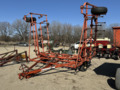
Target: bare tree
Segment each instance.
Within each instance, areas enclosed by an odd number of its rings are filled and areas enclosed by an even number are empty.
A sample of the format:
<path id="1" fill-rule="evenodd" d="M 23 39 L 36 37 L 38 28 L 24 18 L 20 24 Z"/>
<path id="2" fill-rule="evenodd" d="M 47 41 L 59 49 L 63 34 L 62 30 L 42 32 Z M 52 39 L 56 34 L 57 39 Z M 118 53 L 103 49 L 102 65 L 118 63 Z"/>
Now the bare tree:
<path id="1" fill-rule="evenodd" d="M 64 30 L 63 28 L 64 32 L 65 30 L 64 37 L 65 40 L 63 40 L 67 43 L 71 43 L 72 41 L 72 32 L 73 28 L 71 24 L 64 24 Z"/>
<path id="2" fill-rule="evenodd" d="M 11 26 L 9 22 L 0 22 L 0 36 L 1 38 L 0 39 L 4 41 L 9 41 L 10 37 L 11 34 L 12 36 L 12 31 Z"/>
<path id="3" fill-rule="evenodd" d="M 55 22 L 52 22 L 49 28 L 51 36 L 52 39 L 56 41 L 61 42 L 62 41 L 61 37 L 62 33 L 61 29 L 62 31 L 62 24 L 58 22 L 54 21 Z"/>
<path id="4" fill-rule="evenodd" d="M 77 25 L 78 26 L 73 26 L 70 24 L 62 24 L 56 21 L 52 22 L 52 23 L 49 28 L 49 29 L 51 33 L 51 35 L 50 35 L 53 40 L 56 41 L 67 44 L 70 43 L 68 44 L 73 43 L 79 40 L 80 38 L 81 30 L 82 28 L 81 27 Z"/>
<path id="5" fill-rule="evenodd" d="M 14 30 L 18 36 L 21 40 L 22 41 L 27 41 L 28 39 L 29 25 L 29 24 L 22 20 L 17 20 L 13 22 L 12 26 Z"/>
<path id="6" fill-rule="evenodd" d="M 82 27 L 78 25 L 77 25 L 75 26 L 74 27 L 74 42 L 76 42 L 80 40 L 81 33 L 82 29 Z"/>

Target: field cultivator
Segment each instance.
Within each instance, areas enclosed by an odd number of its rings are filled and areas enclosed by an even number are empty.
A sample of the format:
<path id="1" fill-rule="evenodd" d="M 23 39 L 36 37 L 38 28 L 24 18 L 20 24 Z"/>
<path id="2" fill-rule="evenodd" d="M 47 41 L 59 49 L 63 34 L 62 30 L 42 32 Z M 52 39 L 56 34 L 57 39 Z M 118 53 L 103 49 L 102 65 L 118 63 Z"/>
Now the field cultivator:
<path id="1" fill-rule="evenodd" d="M 44 14 L 30 13 L 29 14 L 24 16 L 24 19 L 25 21 L 30 23 L 30 33 L 29 37 L 31 41 L 31 37 L 33 37 L 34 41 L 35 50 L 34 50 L 37 57 L 33 58 L 30 58 L 30 45 L 29 48 L 29 60 L 35 62 L 32 66 L 28 67 L 27 65 L 23 64 L 20 66 L 20 70 L 22 70 L 22 73 L 19 73 L 19 79 L 28 78 L 29 78 L 41 72 L 42 72 L 53 69 L 61 67 L 68 68 L 69 68 L 76 71 L 79 70 L 85 71 L 89 66 L 91 62 L 92 57 L 94 56 L 96 52 L 95 51 L 96 49 L 92 47 L 92 39 L 95 38 L 96 41 L 97 33 L 96 35 L 97 31 L 98 21 L 98 17 L 101 17 L 102 14 L 106 14 L 107 10 L 105 7 L 101 8 L 106 10 L 104 11 L 99 11 L 97 7 L 93 5 L 88 3 L 83 3 L 85 4 L 80 7 L 81 8 L 81 12 L 84 16 L 84 21 L 82 30 L 80 40 L 80 46 L 79 44 L 78 54 L 76 55 L 65 54 L 61 54 L 55 53 L 50 50 L 49 37 L 49 33 L 48 28 L 49 24 L 47 19 L 47 15 Z M 44 50 L 43 39 L 43 34 L 42 29 L 44 27 L 40 25 L 45 24 L 44 28 L 45 27 L 47 31 L 48 44 L 49 50 L 47 51 Z M 32 69 L 39 63 L 44 65 L 41 66 L 37 69 Z M 37 22 L 37 20 L 36 17 L 40 19 L 45 17 L 45 20 L 41 22 Z M 40 51 L 39 46 L 39 39 L 42 43 L 42 51 Z M 90 47 L 88 50 L 87 47 L 87 42 L 90 42 Z M 90 20 L 90 28 L 87 27 L 88 20 Z M 90 9 L 92 13 L 93 14 L 88 14 L 88 9 Z M 88 37 L 87 34 L 88 30 L 90 31 L 90 35 Z M 95 32 L 95 36 L 94 38 L 93 36 L 93 32 Z M 79 47 L 81 46 L 81 42 L 83 42 L 82 47 Z M 37 29 L 37 27 L 38 26 L 41 28 Z M 85 13 L 83 12 L 84 10 L 85 8 Z M 33 15 L 36 16 L 34 18 Z M 87 7 L 90 6 L 91 8 Z M 30 15 L 30 17 L 27 16 Z M 95 28 L 95 30 L 92 29 Z M 37 33 L 40 32 L 40 34 Z M 30 44 L 30 41 L 29 42 Z"/>
<path id="2" fill-rule="evenodd" d="M 21 53 L 18 53 L 18 50 L 15 50 L 1 54 L 0 55 L 0 66 L 2 66 L 8 63 L 8 62 L 12 62 L 13 61 L 17 63 L 23 62 L 24 61 L 28 62 L 27 52 L 26 51 Z M 23 60 L 24 59 L 26 60 Z"/>

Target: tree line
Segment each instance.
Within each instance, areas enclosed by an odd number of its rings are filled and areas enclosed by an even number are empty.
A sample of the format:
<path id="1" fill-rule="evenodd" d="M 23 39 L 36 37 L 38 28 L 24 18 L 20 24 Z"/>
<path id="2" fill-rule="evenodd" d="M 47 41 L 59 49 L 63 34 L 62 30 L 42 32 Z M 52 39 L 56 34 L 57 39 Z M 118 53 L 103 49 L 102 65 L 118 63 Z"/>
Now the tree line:
<path id="1" fill-rule="evenodd" d="M 51 39 L 56 40 L 59 42 L 66 43 L 70 43 L 68 44 L 74 43 L 80 40 L 81 33 L 82 29 L 82 26 L 78 25 L 74 25 L 74 26 L 70 24 L 63 24 L 59 22 L 55 21 L 53 22 L 52 22 L 49 28 L 51 35 Z M 112 44 L 113 42 L 113 31 L 112 27 L 120 26 L 120 23 L 114 23 L 107 26 L 104 22 L 103 24 L 100 24 L 103 26 L 98 27 L 97 38 L 103 38 L 108 37 L 111 41 Z M 90 34 L 90 30 L 89 29 L 87 35 L 89 38 Z M 93 39 L 95 35 L 94 32 L 94 28 L 93 30 Z M 87 27 L 90 28 L 90 26 Z"/>
<path id="2" fill-rule="evenodd" d="M 50 39 L 57 42 L 66 43 L 74 43 L 78 41 L 79 41 L 82 29 L 82 26 L 78 25 L 74 25 L 66 23 L 64 23 L 64 24 L 57 21 L 52 21 L 54 22 L 50 23 L 49 28 Z M 9 22 L 0 22 L 0 41 L 4 41 L 7 42 L 12 41 L 16 41 L 23 42 L 21 41 L 27 42 L 29 38 L 29 31 L 30 25 L 24 21 L 20 19 L 15 20 L 11 25 Z M 98 36 L 97 34 L 98 38 L 100 38 L 107 37 L 111 39 L 111 43 L 113 40 L 113 32 L 112 27 L 116 26 L 120 26 L 120 24 L 116 23 L 112 24 L 108 25 L 110 26 L 102 25 L 102 27 L 99 27 Z M 45 37 L 46 37 L 45 34 L 43 34 L 44 36 Z M 45 28 L 44 30 L 46 31 Z M 91 31 L 87 31 L 89 32 Z M 42 32 L 44 33 L 46 32 Z M 89 37 L 89 33 L 88 34 Z M 38 30 L 39 32 L 39 29 Z"/>
<path id="3" fill-rule="evenodd" d="M 0 41 L 6 41 L 4 42 L 15 41 L 27 41 L 28 39 L 29 25 L 29 24 L 22 20 L 16 20 L 11 24 L 8 22 L 0 22 Z"/>

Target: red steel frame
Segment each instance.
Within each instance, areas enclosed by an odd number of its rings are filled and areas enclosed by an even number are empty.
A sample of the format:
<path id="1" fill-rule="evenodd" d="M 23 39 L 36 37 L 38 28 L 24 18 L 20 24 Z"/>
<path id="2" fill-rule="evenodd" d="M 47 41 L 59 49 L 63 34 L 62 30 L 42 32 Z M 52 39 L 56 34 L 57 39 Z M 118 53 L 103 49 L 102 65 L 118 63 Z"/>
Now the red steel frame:
<path id="1" fill-rule="evenodd" d="M 29 14 L 24 16 L 25 21 L 26 20 L 25 18 L 29 15 L 31 16 L 31 20 L 33 20 L 29 23 L 31 24 L 30 27 L 30 39 L 31 37 L 31 27 L 32 27 L 34 42 L 35 50 L 37 57 L 35 58 L 30 58 L 30 45 L 29 48 L 29 57 L 30 61 L 34 61 L 35 63 L 30 67 L 26 66 L 28 65 L 23 64 L 21 65 L 20 70 L 24 71 L 23 72 L 18 74 L 19 75 L 19 79 L 25 78 L 29 78 L 33 76 L 34 75 L 38 74 L 39 72 L 43 72 L 48 70 L 57 68 L 62 67 L 74 69 L 75 71 L 81 67 L 81 65 L 86 64 L 91 61 L 92 57 L 93 57 L 92 46 L 93 30 L 93 24 L 95 20 L 95 35 L 96 33 L 95 38 L 96 41 L 97 24 L 97 20 L 98 16 L 94 15 L 88 14 L 88 8 L 89 10 L 88 6 L 95 7 L 97 7 L 93 5 L 88 3 L 83 3 L 85 4 L 80 7 L 81 8 L 81 12 L 84 16 L 84 22 L 80 39 L 80 43 L 83 39 L 83 43 L 81 48 L 80 46 L 82 45 L 79 45 L 78 55 L 61 54 L 59 54 L 51 52 L 51 51 L 49 47 L 49 51 L 45 52 L 44 50 L 42 29 L 41 24 L 46 23 L 46 24 L 48 23 L 47 16 L 48 15 L 43 14 L 29 13 Z M 41 25 L 40 26 L 41 35 L 42 47 L 42 51 L 40 51 L 38 43 L 38 37 L 37 28 L 37 24 Z M 46 18 L 47 19 L 43 21 L 39 23 L 38 24 L 35 20 L 34 22 L 33 19 L 32 15 L 37 15 L 41 17 L 45 16 Z M 90 27 L 91 25 L 90 32 L 90 36 L 88 39 L 87 33 L 88 29 L 87 26 L 87 22 L 89 17 L 91 17 L 91 23 Z M 45 64 L 46 65 L 41 68 L 40 68 L 33 70 L 34 66 L 35 66 L 39 63 Z M 49 40 L 49 36 L 48 25 L 46 25 L 47 29 L 48 45 L 50 47 Z M 90 42 L 90 47 L 88 50 L 86 45 L 89 40 Z M 86 9 L 86 12 L 84 13 L 83 14 L 83 9 Z M 35 30 L 34 32 L 34 28 L 35 26 Z M 37 33 L 34 33 L 35 32 Z"/>
<path id="2" fill-rule="evenodd" d="M 14 51 L 10 51 L 5 53 L 0 54 L 0 66 L 2 66 L 9 62 L 13 61 L 20 62 L 21 62 L 20 57 L 24 52 L 25 54 L 26 62 L 28 62 L 27 53 L 26 51 L 21 53 L 18 53 L 18 50 L 12 50 Z"/>

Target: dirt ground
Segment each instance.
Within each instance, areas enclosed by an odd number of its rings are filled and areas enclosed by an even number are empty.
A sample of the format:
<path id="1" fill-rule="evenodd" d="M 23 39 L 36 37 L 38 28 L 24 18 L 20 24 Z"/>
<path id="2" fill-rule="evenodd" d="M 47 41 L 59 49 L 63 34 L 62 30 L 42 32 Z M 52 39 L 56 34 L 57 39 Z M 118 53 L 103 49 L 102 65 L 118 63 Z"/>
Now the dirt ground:
<path id="1" fill-rule="evenodd" d="M 78 72 L 75 76 L 73 70 L 69 70 L 65 68 L 60 68 L 43 73 L 41 73 L 37 76 L 33 77 L 29 79 L 25 79 L 21 80 L 18 79 L 18 73 L 22 71 L 19 71 L 20 64 L 15 64 L 13 65 L 10 63 L 2 67 L 0 67 L 0 90 L 114 90 L 115 88 L 114 81 L 115 83 L 115 76 L 116 68 L 119 67 L 120 67 L 120 60 L 105 59 L 103 58 L 99 59 L 97 58 L 93 58 L 92 63 L 92 64 L 88 69 L 86 72 Z M 15 48 L 11 46 L 9 47 L 0 47 L 0 53 L 1 53 L 13 50 Z M 20 53 L 21 52 L 27 50 L 28 52 L 28 47 L 16 47 Z M 27 64 L 29 66 L 34 62 L 29 62 L 31 63 Z M 30 56 L 34 57 L 34 53 Z M 31 48 L 33 49 L 34 47 Z M 30 51 L 33 52 L 32 50 Z"/>

